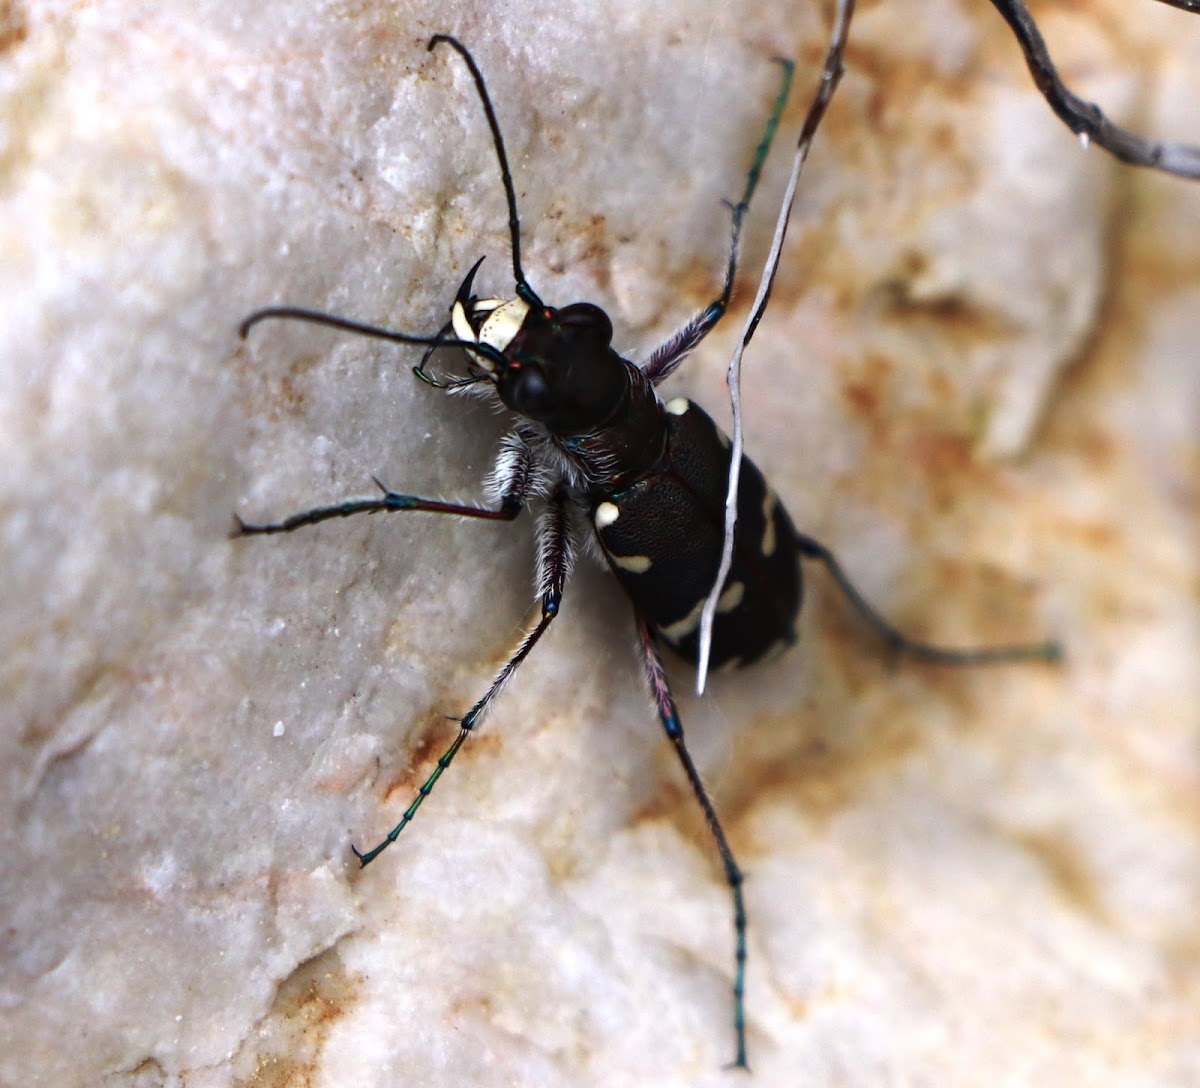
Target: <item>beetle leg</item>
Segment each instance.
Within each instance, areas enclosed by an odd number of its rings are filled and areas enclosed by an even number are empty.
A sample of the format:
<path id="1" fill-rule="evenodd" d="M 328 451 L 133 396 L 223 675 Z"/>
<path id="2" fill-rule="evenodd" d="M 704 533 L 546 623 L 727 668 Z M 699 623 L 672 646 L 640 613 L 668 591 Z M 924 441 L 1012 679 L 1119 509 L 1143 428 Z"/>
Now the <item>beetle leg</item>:
<path id="1" fill-rule="evenodd" d="M 283 533 L 334 518 L 385 511 L 421 511 L 488 520 L 511 521 L 519 515 L 536 485 L 536 459 L 533 451 L 518 432 L 506 437 L 487 489 L 496 495 L 496 507 L 453 503 L 394 492 L 375 477 L 374 481 L 383 494 L 377 498 L 357 498 L 300 512 L 273 523 L 246 523 L 236 513 L 231 537 Z"/>
<path id="2" fill-rule="evenodd" d="M 681 722 L 665 673 L 655 637 L 640 614 L 636 616 L 643 666 L 661 722 L 673 746 L 715 841 L 722 860 L 725 877 L 732 896 L 735 937 L 735 966 L 733 988 L 736 1055 L 729 1067 L 748 1069 L 744 1004 L 746 949 L 746 916 L 742 888 L 744 879 L 703 782 L 686 746 Z"/>
<path id="3" fill-rule="evenodd" d="M 566 580 L 573 564 L 575 550 L 568 507 L 569 501 L 565 489 L 559 488 L 551 498 L 538 523 L 538 590 L 541 606 L 541 616 L 536 626 L 523 637 L 516 650 L 499 671 L 488 689 L 460 721 L 460 730 L 395 826 L 378 845 L 366 852 L 351 848 L 364 868 L 401 834 L 472 731 L 478 726 L 494 700 L 537 643 L 558 613 Z"/>
<path id="4" fill-rule="evenodd" d="M 725 313 L 726 304 L 718 299 L 709 304 L 704 310 L 692 318 L 654 351 L 642 365 L 643 371 L 653 384 L 657 385 L 672 373 L 718 322 Z"/>
<path id="5" fill-rule="evenodd" d="M 731 213 L 732 227 L 728 259 L 721 294 L 652 352 L 641 368 L 655 386 L 669 376 L 715 326 L 726 312 L 732 293 L 736 273 L 742 221 L 758 182 L 764 162 L 770 147 L 786 102 L 794 67 L 792 61 L 776 58 L 784 71 L 784 78 L 747 176 L 742 196 L 736 204 L 726 202 Z"/>
<path id="6" fill-rule="evenodd" d="M 733 223 L 730 247 L 722 293 L 654 350 L 640 367 L 653 385 L 657 385 L 670 376 L 716 325 L 726 313 L 736 273 L 742 214 L 748 204 L 744 197 L 742 202 L 731 206 Z"/>
<path id="7" fill-rule="evenodd" d="M 803 557 L 815 560 L 823 564 L 854 609 L 883 640 L 891 650 L 926 662 L 956 666 L 1003 664 L 1030 661 L 1056 662 L 1062 658 L 1061 645 L 1052 640 L 1031 644 L 965 649 L 955 649 L 938 646 L 909 638 L 887 622 L 854 586 L 831 551 L 810 537 L 796 533 L 797 545 Z"/>

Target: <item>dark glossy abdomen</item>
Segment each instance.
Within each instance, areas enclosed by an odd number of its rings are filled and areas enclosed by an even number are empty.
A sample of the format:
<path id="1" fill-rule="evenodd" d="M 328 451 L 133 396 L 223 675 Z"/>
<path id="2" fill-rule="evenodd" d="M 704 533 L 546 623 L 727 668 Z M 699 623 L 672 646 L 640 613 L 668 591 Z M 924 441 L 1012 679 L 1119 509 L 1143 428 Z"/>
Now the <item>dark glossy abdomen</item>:
<path id="1" fill-rule="evenodd" d="M 706 412 L 682 397 L 667 404 L 668 447 L 662 465 L 620 493 L 594 500 L 591 520 L 612 571 L 653 630 L 683 658 L 696 661 L 700 613 L 719 566 L 723 541 L 724 506 L 730 457 L 729 440 Z M 795 639 L 794 624 L 801 602 L 802 586 L 795 532 L 787 513 L 752 462 L 743 456 L 739 489 L 739 513 L 732 566 L 724 586 L 713 629 L 712 667 L 747 664 L 785 649 Z"/>

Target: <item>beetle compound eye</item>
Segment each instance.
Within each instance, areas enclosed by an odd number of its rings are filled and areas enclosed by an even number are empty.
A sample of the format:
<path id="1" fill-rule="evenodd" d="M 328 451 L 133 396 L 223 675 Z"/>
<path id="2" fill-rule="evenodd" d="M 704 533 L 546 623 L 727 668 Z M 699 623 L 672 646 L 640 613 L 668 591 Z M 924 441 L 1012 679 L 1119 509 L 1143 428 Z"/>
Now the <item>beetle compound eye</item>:
<path id="1" fill-rule="evenodd" d="M 556 400 L 540 367 L 536 365 L 525 365 L 518 370 L 507 401 L 514 410 L 532 419 L 542 419 L 549 415 L 556 407 Z"/>
<path id="2" fill-rule="evenodd" d="M 575 303 L 561 309 L 558 313 L 558 322 L 563 334 L 573 339 L 586 339 L 599 342 L 601 346 L 607 346 L 611 343 L 613 331 L 611 321 L 605 311 L 592 303 Z"/>

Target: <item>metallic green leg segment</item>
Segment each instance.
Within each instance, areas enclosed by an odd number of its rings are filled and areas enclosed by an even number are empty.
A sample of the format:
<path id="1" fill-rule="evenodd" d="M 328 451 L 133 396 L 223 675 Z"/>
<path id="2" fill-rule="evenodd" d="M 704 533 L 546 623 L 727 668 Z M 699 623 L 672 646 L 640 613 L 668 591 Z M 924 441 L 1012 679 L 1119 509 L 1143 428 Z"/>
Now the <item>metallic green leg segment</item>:
<path id="1" fill-rule="evenodd" d="M 742 222 L 761 175 L 762 168 L 776 132 L 789 94 L 795 64 L 785 59 L 775 58 L 784 71 L 783 81 L 752 161 L 741 197 L 736 203 L 725 202 L 731 211 L 732 227 L 729 254 L 721 294 L 654 351 L 641 366 L 644 373 L 656 385 L 666 378 L 703 339 L 721 319 L 728 308 L 736 275 Z"/>
<path id="2" fill-rule="evenodd" d="M 1063 659 L 1061 644 L 1053 640 L 1027 644 L 962 649 L 948 648 L 909 638 L 886 621 L 852 583 L 831 551 L 813 538 L 797 533 L 797 544 L 802 556 L 822 563 L 853 608 L 882 639 L 891 650 L 924 662 L 954 666 L 1002 665 L 1029 662 L 1057 663 Z"/>
<path id="3" fill-rule="evenodd" d="M 405 811 L 400 821 L 377 846 L 364 853 L 352 845 L 351 848 L 363 868 L 377 857 L 384 849 L 396 840 L 404 829 L 412 820 L 423 801 L 431 792 L 436 782 L 447 768 L 471 731 L 469 728 L 463 728 L 452 744 L 439 759 L 436 767 L 419 789 L 417 796 Z"/>
<path id="4" fill-rule="evenodd" d="M 541 572 L 541 616 L 538 624 L 522 638 L 520 645 L 496 675 L 488 689 L 461 720 L 460 733 L 442 756 L 397 824 L 379 844 L 365 853 L 352 849 L 361 866 L 365 867 L 398 838 L 449 765 L 468 736 L 482 720 L 492 703 L 559 613 L 564 588 L 573 560 L 574 549 L 571 539 L 568 495 L 561 487 L 551 498 L 539 524 L 539 568 Z"/>

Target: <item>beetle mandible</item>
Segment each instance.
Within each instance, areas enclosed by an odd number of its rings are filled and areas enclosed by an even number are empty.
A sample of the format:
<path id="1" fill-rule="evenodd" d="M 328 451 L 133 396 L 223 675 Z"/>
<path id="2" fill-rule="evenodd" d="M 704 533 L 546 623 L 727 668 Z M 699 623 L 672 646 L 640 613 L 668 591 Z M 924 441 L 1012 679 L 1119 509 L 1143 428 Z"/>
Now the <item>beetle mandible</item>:
<path id="1" fill-rule="evenodd" d="M 503 444 L 489 483 L 489 504 L 454 503 L 396 492 L 376 480 L 382 494 L 309 509 L 276 522 L 249 523 L 236 516 L 234 536 L 284 533 L 333 518 L 387 511 L 419 511 L 510 522 L 533 500 L 543 505 L 537 521 L 537 594 L 541 616 L 462 720 L 458 733 L 393 829 L 371 850 L 353 852 L 364 867 L 396 840 L 510 678 L 559 613 L 563 592 L 582 538 L 589 531 L 632 604 L 640 654 L 658 716 L 715 840 L 733 903 L 735 958 L 733 977 L 735 1067 L 747 1067 L 744 991 L 746 952 L 743 876 L 688 748 L 658 648 L 661 641 L 687 661 L 696 662 L 701 611 L 719 567 L 723 541 L 725 491 L 731 457 L 729 439 L 705 411 L 684 397 L 662 402 L 655 389 L 718 323 L 728 308 L 736 273 L 740 229 L 786 99 L 792 65 L 782 61 L 785 77 L 738 202 L 731 205 L 732 235 L 721 293 L 638 366 L 612 348 L 613 325 L 603 309 L 586 301 L 555 308 L 542 301 L 525 278 L 520 255 L 520 222 L 505 146 L 482 73 L 468 49 L 454 37 L 438 33 L 427 45 L 453 48 L 470 71 L 487 119 L 507 201 L 515 289 L 512 299 L 478 298 L 472 288 L 481 259 L 471 268 L 456 293 L 448 323 L 434 336 L 408 334 L 301 307 L 272 306 L 252 312 L 239 327 L 242 337 L 267 318 L 300 320 L 427 349 L 414 373 L 435 388 L 479 393 L 519 417 Z M 886 622 L 855 588 L 830 550 L 798 530 L 756 466 L 743 456 L 732 566 L 723 584 L 712 634 L 712 666 L 740 667 L 777 655 L 792 645 L 802 596 L 801 560 L 822 564 L 852 606 L 894 651 L 937 664 L 968 665 L 1055 659 L 1054 643 L 957 650 L 911 640 Z M 460 347 L 469 359 L 466 375 L 445 380 L 426 369 L 434 349 Z"/>

